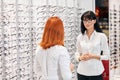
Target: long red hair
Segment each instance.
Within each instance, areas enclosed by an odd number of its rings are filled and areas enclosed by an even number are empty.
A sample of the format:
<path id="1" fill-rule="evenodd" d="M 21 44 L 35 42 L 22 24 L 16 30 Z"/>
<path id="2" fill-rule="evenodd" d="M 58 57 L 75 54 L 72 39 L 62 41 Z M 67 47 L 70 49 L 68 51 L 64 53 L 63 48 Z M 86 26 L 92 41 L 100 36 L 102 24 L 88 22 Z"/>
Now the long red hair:
<path id="1" fill-rule="evenodd" d="M 64 28 L 63 23 L 61 19 L 55 16 L 54 17 L 50 17 L 47 21 L 45 25 L 44 31 L 43 34 L 42 40 L 40 44 L 40 46 L 44 49 L 50 48 L 51 46 L 58 45 L 62 45 L 63 47 L 64 43 Z"/>

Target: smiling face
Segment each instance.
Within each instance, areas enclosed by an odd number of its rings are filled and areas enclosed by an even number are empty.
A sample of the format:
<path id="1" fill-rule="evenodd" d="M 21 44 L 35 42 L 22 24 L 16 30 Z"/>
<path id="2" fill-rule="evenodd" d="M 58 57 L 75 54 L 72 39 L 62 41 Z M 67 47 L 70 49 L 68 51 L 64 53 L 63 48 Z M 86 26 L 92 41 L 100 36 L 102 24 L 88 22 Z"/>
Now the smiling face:
<path id="1" fill-rule="evenodd" d="M 97 20 L 85 19 L 84 18 L 83 23 L 84 25 L 87 30 L 92 29 L 94 29 L 94 25 L 96 21 Z"/>
<path id="2" fill-rule="evenodd" d="M 88 31 L 92 31 L 96 30 L 98 32 L 102 32 L 102 30 L 101 30 L 96 16 L 94 12 L 92 11 L 86 11 L 86 13 L 85 11 L 81 17 L 81 33 L 84 34 L 86 30 Z"/>

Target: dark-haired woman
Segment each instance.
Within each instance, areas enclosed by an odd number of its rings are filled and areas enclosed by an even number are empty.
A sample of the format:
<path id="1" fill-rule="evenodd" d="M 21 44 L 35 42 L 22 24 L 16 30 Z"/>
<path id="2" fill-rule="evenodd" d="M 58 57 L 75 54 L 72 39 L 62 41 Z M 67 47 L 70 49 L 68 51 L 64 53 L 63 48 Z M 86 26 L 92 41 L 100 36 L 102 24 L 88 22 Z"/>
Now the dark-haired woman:
<path id="1" fill-rule="evenodd" d="M 107 41 L 108 41 L 106 36 L 102 31 L 99 26 L 95 13 L 92 11 L 86 11 L 81 17 L 81 33 L 77 38 L 76 48 L 77 48 L 75 55 L 76 53 L 75 59 L 76 57 L 76 59 L 79 63 L 77 71 L 77 74 L 78 80 L 103 80 L 102 75 L 102 74 L 104 70 L 103 64 L 102 64 L 101 60 L 108 60 L 109 58 L 109 49 Z M 103 51 L 103 55 L 101 55 L 101 51 Z"/>

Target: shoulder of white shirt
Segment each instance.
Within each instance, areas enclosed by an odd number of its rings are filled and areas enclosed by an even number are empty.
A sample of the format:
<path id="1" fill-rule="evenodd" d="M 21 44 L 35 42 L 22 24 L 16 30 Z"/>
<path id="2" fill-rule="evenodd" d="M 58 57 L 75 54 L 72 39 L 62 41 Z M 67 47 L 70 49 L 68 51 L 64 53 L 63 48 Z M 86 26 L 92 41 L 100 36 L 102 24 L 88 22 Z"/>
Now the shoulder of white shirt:
<path id="1" fill-rule="evenodd" d="M 95 34 L 100 35 L 106 37 L 106 34 L 101 32 L 94 31 Z M 81 33 L 80 33 L 77 38 L 77 39 L 81 37 L 82 36 L 84 35 Z"/>
<path id="2" fill-rule="evenodd" d="M 46 50 L 48 50 L 53 49 L 53 51 L 56 47 L 56 50 L 60 51 L 67 50 L 67 48 L 63 46 L 59 45 L 54 45 L 56 46 L 52 46 Z M 38 50 L 43 50 L 44 51 L 46 49 L 44 49 L 40 46 L 38 44 L 37 49 Z"/>

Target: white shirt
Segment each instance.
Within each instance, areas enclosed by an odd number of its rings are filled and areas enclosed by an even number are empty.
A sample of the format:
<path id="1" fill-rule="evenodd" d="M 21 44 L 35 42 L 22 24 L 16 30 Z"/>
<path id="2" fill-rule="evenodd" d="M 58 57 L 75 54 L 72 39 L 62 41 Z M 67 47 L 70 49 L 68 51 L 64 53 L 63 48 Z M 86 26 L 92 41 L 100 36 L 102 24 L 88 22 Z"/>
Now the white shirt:
<path id="1" fill-rule="evenodd" d="M 58 45 L 51 47 L 47 49 L 42 49 L 42 48 L 38 46 L 37 51 L 36 49 L 35 60 L 35 67 L 34 65 L 35 73 L 36 73 L 38 77 L 46 77 L 47 79 L 48 80 L 71 80 L 72 78 L 72 73 L 70 69 L 70 57 L 66 48 L 62 46 Z M 42 79 L 38 79 L 36 80 L 40 80 Z"/>
<path id="2" fill-rule="evenodd" d="M 106 35 L 103 33 L 98 32 L 94 31 L 91 36 L 90 39 L 88 37 L 86 33 L 84 35 L 80 34 L 77 38 L 77 41 L 76 46 L 77 50 L 75 54 L 76 56 L 76 60 L 79 61 L 78 58 L 81 54 L 83 54 L 87 52 L 98 55 L 102 56 L 100 58 L 100 60 L 95 59 L 91 59 L 87 61 L 80 61 L 78 67 L 77 72 L 82 75 L 91 76 L 99 75 L 103 73 L 104 69 L 103 65 L 101 61 L 102 60 L 108 60 L 109 58 L 109 53 L 110 53 L 107 41 L 108 41 Z M 103 55 L 101 55 L 101 51 L 103 51 Z"/>

